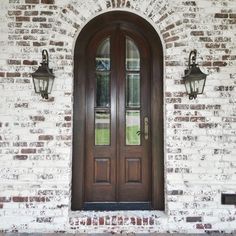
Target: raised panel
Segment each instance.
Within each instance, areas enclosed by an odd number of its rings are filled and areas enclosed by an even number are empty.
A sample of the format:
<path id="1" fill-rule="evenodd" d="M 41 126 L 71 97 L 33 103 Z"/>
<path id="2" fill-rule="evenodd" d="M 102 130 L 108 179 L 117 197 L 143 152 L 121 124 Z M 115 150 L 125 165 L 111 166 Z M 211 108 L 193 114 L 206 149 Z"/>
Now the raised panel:
<path id="1" fill-rule="evenodd" d="M 108 158 L 95 158 L 94 169 L 94 183 L 110 183 L 110 159 Z"/>
<path id="2" fill-rule="evenodd" d="M 142 181 L 142 170 L 141 159 L 139 158 L 126 158 L 126 162 L 125 166 L 126 172 L 126 183 L 141 183 Z"/>

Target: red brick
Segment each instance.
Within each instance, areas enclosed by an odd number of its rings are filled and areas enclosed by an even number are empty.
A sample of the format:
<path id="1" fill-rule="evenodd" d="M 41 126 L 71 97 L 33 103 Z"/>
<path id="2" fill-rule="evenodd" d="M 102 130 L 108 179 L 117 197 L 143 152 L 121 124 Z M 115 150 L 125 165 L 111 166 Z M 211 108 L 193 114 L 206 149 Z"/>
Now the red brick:
<path id="1" fill-rule="evenodd" d="M 191 35 L 196 36 L 204 36 L 204 32 L 202 31 L 193 31 L 192 30 Z"/>
<path id="2" fill-rule="evenodd" d="M 16 17 L 16 21 L 21 22 L 21 21 L 28 22 L 30 21 L 30 17 L 22 16 L 18 16 L 20 17 Z"/>
<path id="3" fill-rule="evenodd" d="M 52 135 L 40 135 L 39 138 L 40 141 L 45 140 L 46 141 L 53 140 L 54 139 Z"/>
<path id="4" fill-rule="evenodd" d="M 105 221 L 104 223 L 104 217 L 99 217 L 99 225 L 104 225 Z"/>
<path id="5" fill-rule="evenodd" d="M 55 3 L 54 0 L 41 0 L 41 3 L 44 4 L 54 4 Z"/>
<path id="6" fill-rule="evenodd" d="M 206 118 L 204 117 L 190 117 L 190 122 L 205 122 Z"/>
<path id="7" fill-rule="evenodd" d="M 9 197 L 0 197 L 0 203 L 9 202 L 11 201 L 11 198 Z"/>
<path id="8" fill-rule="evenodd" d="M 123 217 L 118 217 L 117 222 L 118 220 L 118 225 L 123 225 Z"/>
<path id="9" fill-rule="evenodd" d="M 7 72 L 7 77 L 19 77 L 22 75 L 18 72 Z"/>
<path id="10" fill-rule="evenodd" d="M 24 14 L 26 16 L 37 16 L 39 13 L 39 11 L 25 11 Z"/>
<path id="11" fill-rule="evenodd" d="M 46 22 L 47 21 L 46 17 L 33 17 L 32 20 L 34 22 Z"/>
<path id="12" fill-rule="evenodd" d="M 202 224 L 196 224 L 196 228 L 199 229 L 204 229 L 204 225 Z"/>
<path id="13" fill-rule="evenodd" d="M 11 16 L 18 16 L 22 14 L 22 11 L 18 10 L 19 11 L 8 11 L 8 15 Z"/>
<path id="14" fill-rule="evenodd" d="M 137 225 L 142 225 L 142 219 L 138 217 L 136 220 L 137 220 Z"/>
<path id="15" fill-rule="evenodd" d="M 229 15 L 224 13 L 216 13 L 215 16 L 215 18 L 228 18 Z"/>
<path id="16" fill-rule="evenodd" d="M 166 27 L 166 31 L 167 31 L 174 28 L 176 26 L 173 24 L 171 24 Z"/>
<path id="17" fill-rule="evenodd" d="M 227 65 L 227 63 L 222 61 L 215 61 L 214 63 L 213 61 L 213 66 L 216 66 L 223 67 Z"/>
<path id="18" fill-rule="evenodd" d="M 165 39 L 165 42 L 173 42 L 179 39 L 179 36 L 175 36 L 173 37 L 172 37 Z"/>
<path id="19" fill-rule="evenodd" d="M 29 202 L 45 202 L 46 200 L 46 198 L 45 197 L 41 197 L 37 196 L 38 197 L 29 197 Z"/>
<path id="20" fill-rule="evenodd" d="M 28 148 L 26 149 L 21 149 L 21 153 L 24 154 L 32 154 L 36 153 L 36 149 Z"/>
<path id="21" fill-rule="evenodd" d="M 193 216 L 195 217 L 186 217 L 186 222 L 202 222 L 202 217 L 195 216 L 197 217 Z"/>
<path id="22" fill-rule="evenodd" d="M 88 217 L 87 220 L 86 225 L 91 225 L 92 223 L 92 221 L 90 217 Z"/>
<path id="23" fill-rule="evenodd" d="M 28 202 L 28 197 L 14 196 L 16 197 L 12 197 L 13 202 Z"/>
<path id="24" fill-rule="evenodd" d="M 24 60 L 23 63 L 23 65 L 36 65 L 39 63 L 37 61 L 33 60 Z"/>
<path id="25" fill-rule="evenodd" d="M 144 217 L 146 218 L 143 218 L 143 225 L 148 225 L 148 218 Z"/>
<path id="26" fill-rule="evenodd" d="M 135 217 L 131 217 L 130 220 L 130 221 L 132 225 L 136 225 L 136 221 Z"/>
<path id="27" fill-rule="evenodd" d="M 45 117 L 43 116 L 30 116 L 30 119 L 33 121 L 45 121 Z"/>
<path id="28" fill-rule="evenodd" d="M 39 0 L 25 0 L 25 3 L 28 4 L 38 4 L 39 2 Z"/>
<path id="29" fill-rule="evenodd" d="M 28 158 L 28 156 L 26 155 L 15 155 L 14 158 L 14 160 L 27 160 Z"/>

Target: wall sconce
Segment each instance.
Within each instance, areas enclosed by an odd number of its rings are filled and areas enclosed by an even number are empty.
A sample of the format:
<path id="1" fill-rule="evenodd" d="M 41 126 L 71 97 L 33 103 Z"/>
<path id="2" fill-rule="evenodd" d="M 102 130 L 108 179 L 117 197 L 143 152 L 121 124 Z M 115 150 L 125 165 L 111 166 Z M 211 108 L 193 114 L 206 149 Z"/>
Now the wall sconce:
<path id="1" fill-rule="evenodd" d="M 50 94 L 52 90 L 54 79 L 55 77 L 51 68 L 50 70 L 48 66 L 49 63 L 48 54 L 47 50 L 43 50 L 42 53 L 42 63 L 40 63 L 41 65 L 33 74 L 32 72 L 33 81 L 35 93 L 40 93 L 42 97 L 43 98 L 48 99 L 48 94 Z"/>
<path id="2" fill-rule="evenodd" d="M 198 94 L 202 94 L 204 90 L 207 74 L 204 74 L 200 69 L 196 63 L 196 60 L 197 50 L 192 50 L 189 55 L 188 67 L 189 68 L 185 70 L 185 76 L 183 77 L 187 94 L 189 95 L 189 99 L 191 100 L 194 98 L 195 100 Z"/>

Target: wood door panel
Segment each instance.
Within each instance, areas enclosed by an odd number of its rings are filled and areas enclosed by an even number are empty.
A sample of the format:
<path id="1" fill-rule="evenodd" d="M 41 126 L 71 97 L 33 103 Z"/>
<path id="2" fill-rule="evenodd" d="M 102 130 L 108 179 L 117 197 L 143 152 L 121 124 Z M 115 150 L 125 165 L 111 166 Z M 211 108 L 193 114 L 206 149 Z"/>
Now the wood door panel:
<path id="1" fill-rule="evenodd" d="M 111 182 L 110 162 L 110 158 L 99 158 L 95 157 L 94 160 L 94 183 L 99 184 L 103 183 L 104 184 L 110 184 Z"/>
<path id="2" fill-rule="evenodd" d="M 141 158 L 126 158 L 125 165 L 125 183 L 141 183 L 142 179 L 142 165 Z"/>

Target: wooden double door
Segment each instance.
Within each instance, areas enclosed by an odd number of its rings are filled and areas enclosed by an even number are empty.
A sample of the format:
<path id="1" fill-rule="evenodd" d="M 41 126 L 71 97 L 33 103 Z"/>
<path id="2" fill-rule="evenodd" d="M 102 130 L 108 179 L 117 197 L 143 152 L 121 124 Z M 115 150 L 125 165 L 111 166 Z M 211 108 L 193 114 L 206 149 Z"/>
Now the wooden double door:
<path id="1" fill-rule="evenodd" d="M 90 21 L 81 31 L 76 42 L 74 54 L 74 96 L 73 111 L 73 154 L 72 177 L 72 210 L 79 210 L 142 209 L 164 209 L 164 165 L 163 142 L 163 81 L 162 77 L 163 65 L 163 53 L 161 41 L 155 30 L 147 21 L 132 13 L 120 11 L 114 11 L 99 15 Z"/>
<path id="2" fill-rule="evenodd" d="M 86 204 L 93 203 L 111 202 L 120 204 L 124 202 L 127 203 L 135 202 L 146 203 L 151 201 L 151 159 L 150 94 L 150 54 L 148 45 L 144 38 L 139 34 L 121 27 L 117 24 L 110 28 L 102 31 L 93 36 L 88 46 L 87 76 L 86 97 L 86 135 L 85 182 L 85 200 Z"/>

